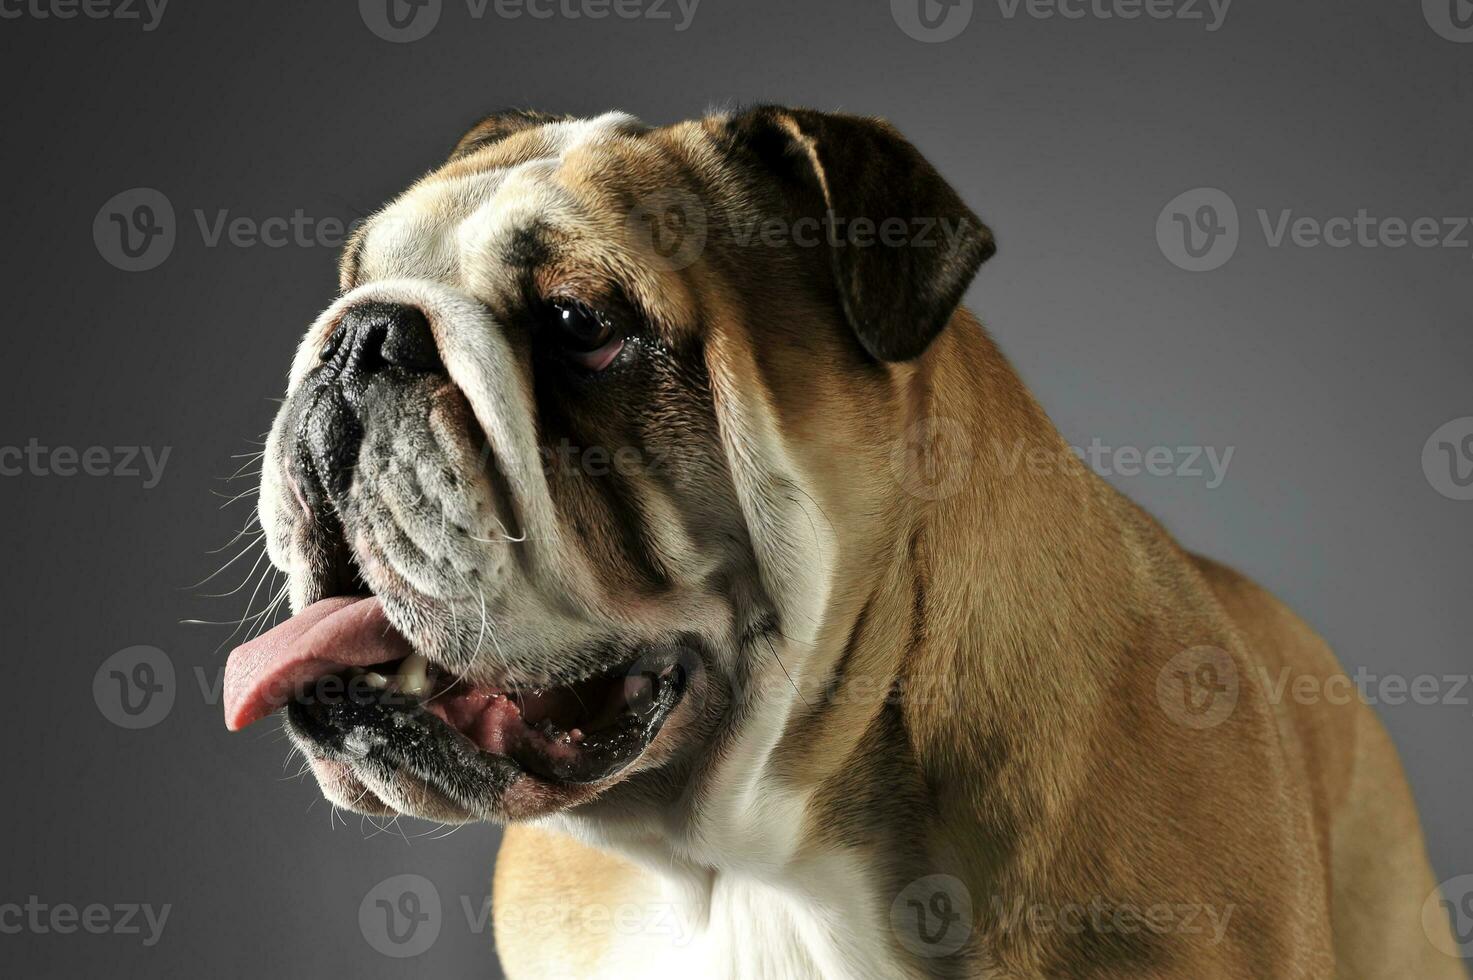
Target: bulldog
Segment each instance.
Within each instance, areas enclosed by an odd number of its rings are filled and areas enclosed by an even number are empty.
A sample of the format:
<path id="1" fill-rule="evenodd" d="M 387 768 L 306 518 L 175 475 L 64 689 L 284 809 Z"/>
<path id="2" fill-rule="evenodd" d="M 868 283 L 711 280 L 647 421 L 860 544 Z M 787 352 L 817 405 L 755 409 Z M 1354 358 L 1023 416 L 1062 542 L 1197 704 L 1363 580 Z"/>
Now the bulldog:
<path id="1" fill-rule="evenodd" d="M 993 235 L 921 154 L 884 121 L 762 106 L 656 129 L 620 113 L 583 121 L 518 111 L 494 114 L 463 135 L 446 161 L 359 227 L 341 259 L 339 294 L 302 339 L 266 450 L 258 511 L 271 561 L 288 576 L 293 617 L 230 655 L 226 721 L 235 730 L 277 712 L 332 804 L 367 815 L 507 824 L 493 884 L 497 948 L 510 977 L 1463 978 L 1398 755 L 1374 713 L 1357 698 L 1285 697 L 1281 677 L 1327 689 L 1347 680 L 1323 641 L 1279 601 L 1235 571 L 1192 553 L 1081 463 L 960 299 L 994 248 Z"/>

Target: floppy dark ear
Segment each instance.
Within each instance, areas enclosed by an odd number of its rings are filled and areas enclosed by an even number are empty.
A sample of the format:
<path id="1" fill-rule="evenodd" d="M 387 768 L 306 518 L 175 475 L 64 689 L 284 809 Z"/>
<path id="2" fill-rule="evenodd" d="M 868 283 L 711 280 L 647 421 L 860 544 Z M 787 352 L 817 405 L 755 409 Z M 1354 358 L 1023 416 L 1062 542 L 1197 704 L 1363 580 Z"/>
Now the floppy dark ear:
<path id="1" fill-rule="evenodd" d="M 996 251 L 992 234 L 920 152 L 883 120 L 764 105 L 738 115 L 730 124 L 734 137 L 784 180 L 802 185 L 827 218 L 834 276 L 845 315 L 866 351 L 881 361 L 905 361 L 920 355 L 950 319 L 981 263 Z"/>
<path id="2" fill-rule="evenodd" d="M 483 118 L 460 138 L 447 160 L 453 161 L 502 140 L 518 131 L 551 123 L 566 121 L 570 117 L 525 110 L 512 109 L 495 112 Z"/>

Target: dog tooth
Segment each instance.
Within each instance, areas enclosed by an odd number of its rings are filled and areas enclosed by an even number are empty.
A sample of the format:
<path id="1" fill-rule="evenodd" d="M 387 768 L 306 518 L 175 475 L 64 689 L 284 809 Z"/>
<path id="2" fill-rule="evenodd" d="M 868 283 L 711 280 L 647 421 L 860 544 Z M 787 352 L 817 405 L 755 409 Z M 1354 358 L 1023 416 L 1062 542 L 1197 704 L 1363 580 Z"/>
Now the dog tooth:
<path id="1" fill-rule="evenodd" d="M 397 674 L 397 687 L 400 692 L 418 697 L 427 696 L 432 686 L 428 676 L 428 659 L 416 651 L 406 657 L 399 666 Z"/>
<path id="2" fill-rule="evenodd" d="M 364 682 L 374 689 L 386 689 L 388 685 L 388 680 L 382 674 L 375 672 L 366 672 L 361 675 Z"/>

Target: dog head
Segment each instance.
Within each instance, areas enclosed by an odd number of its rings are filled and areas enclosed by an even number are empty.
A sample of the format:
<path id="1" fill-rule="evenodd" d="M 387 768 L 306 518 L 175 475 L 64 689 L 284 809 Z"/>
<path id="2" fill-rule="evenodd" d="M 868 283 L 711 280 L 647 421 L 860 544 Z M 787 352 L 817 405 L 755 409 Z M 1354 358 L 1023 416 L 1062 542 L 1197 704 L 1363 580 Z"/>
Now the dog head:
<path id="1" fill-rule="evenodd" d="M 786 706 L 767 679 L 802 671 L 849 568 L 885 547 L 900 495 L 890 465 L 912 380 L 992 245 L 991 235 L 917 151 L 881 121 L 768 107 L 657 129 L 618 113 L 584 121 L 521 113 L 495 114 L 463 136 L 447 161 L 364 223 L 343 254 L 339 296 L 307 331 L 290 370 L 288 393 L 267 442 L 259 509 L 271 561 L 288 575 L 294 618 L 233 653 L 227 673 L 227 723 L 239 728 L 279 708 L 331 801 L 370 814 L 404 813 L 446 821 L 527 819 L 565 810 L 663 808 L 750 763 L 751 746 L 781 729 Z"/>

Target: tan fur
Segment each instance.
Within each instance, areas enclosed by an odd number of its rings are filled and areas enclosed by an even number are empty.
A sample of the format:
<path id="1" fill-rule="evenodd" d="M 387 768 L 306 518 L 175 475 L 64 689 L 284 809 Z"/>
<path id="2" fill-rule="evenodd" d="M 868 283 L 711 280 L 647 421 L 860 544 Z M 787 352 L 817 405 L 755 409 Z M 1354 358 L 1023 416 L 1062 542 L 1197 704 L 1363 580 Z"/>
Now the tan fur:
<path id="1" fill-rule="evenodd" d="M 920 359 L 895 365 L 866 360 L 840 325 L 822 251 L 738 249 L 718 233 L 688 270 L 652 272 L 622 237 L 620 202 L 672 186 L 700 188 L 714 226 L 762 211 L 713 146 L 718 120 L 650 132 L 632 126 L 566 147 L 546 129 L 518 132 L 482 149 L 469 137 L 459 157 L 425 182 L 432 197 L 470 177 L 557 154 L 555 190 L 532 181 L 507 200 L 546 211 L 560 250 L 541 280 L 597 296 L 601 282 L 619 281 L 664 332 L 700 330 L 715 417 L 769 593 L 791 604 L 763 677 L 780 685 L 752 696 L 782 720 L 769 745 L 752 750 L 761 772 L 721 774 L 751 810 L 721 813 L 722 799 L 680 800 L 682 816 L 711 822 L 657 832 L 603 815 L 508 828 L 495 877 L 497 947 L 512 978 L 647 975 L 687 954 L 649 928 L 608 926 L 617 909 L 675 909 L 700 929 L 716 895 L 735 893 L 770 927 L 804 939 L 781 970 L 816 973 L 822 961 L 871 975 L 1036 978 L 1464 978 L 1461 964 L 1432 948 L 1420 912 L 1434 885 L 1414 807 L 1390 740 L 1367 705 L 1300 702 L 1275 693 L 1279 677 L 1343 677 L 1325 643 L 1278 601 L 1230 569 L 1187 553 L 1154 521 L 1078 461 L 977 321 L 960 311 Z M 960 878 L 972 906 L 969 941 L 957 954 L 930 960 L 909 956 L 889 917 L 907 884 L 932 873 Z M 1182 653 L 1213 647 L 1238 683 L 1236 707 L 1217 724 L 1195 729 L 1166 710 L 1157 682 Z M 1041 929 L 1009 917 L 1007 909 L 1091 906 L 1117 911 L 1170 905 L 1212 910 L 1223 932 Z M 944 448 L 927 461 L 915 439 L 939 424 Z M 871 942 L 884 961 L 854 963 L 841 950 Z M 458 283 L 495 308 L 496 282 Z M 938 466 L 941 489 L 909 480 Z M 595 565 L 621 561 L 612 540 Z M 792 841 L 776 826 L 796 812 Z"/>
<path id="2" fill-rule="evenodd" d="M 618 940 L 613 912 L 626 902 L 634 902 L 655 888 L 633 864 L 577 844 L 563 835 L 524 825 L 508 827 L 500 852 L 493 889 L 496 946 L 504 962 L 529 965 L 541 978 L 594 976 L 610 956 L 611 948 Z"/>
<path id="3" fill-rule="evenodd" d="M 843 540 L 851 554 L 829 637 L 839 640 L 868 601 L 867 627 L 848 667 L 854 676 L 914 678 L 922 690 L 945 689 L 949 701 L 903 707 L 910 748 L 935 809 L 913 827 L 969 886 L 977 916 L 977 975 L 1032 977 L 1463 977 L 1462 966 L 1431 947 L 1418 918 L 1434 882 L 1423 851 L 1419 823 L 1395 753 L 1370 707 L 1270 701 L 1264 678 L 1337 675 L 1339 667 L 1318 636 L 1273 598 L 1226 567 L 1184 553 L 1158 525 L 1080 465 L 972 319 L 962 314 L 916 368 L 895 372 L 890 431 L 881 439 L 832 413 L 809 445 L 821 459 L 825 447 L 894 446 L 914 420 L 937 416 L 956 420 L 975 438 L 976 464 L 965 490 L 933 503 L 892 492 L 885 534 L 866 527 Z M 902 768 L 850 756 L 880 709 L 872 684 L 869 697 L 839 698 L 818 727 L 791 729 L 780 752 L 788 780 L 819 789 L 807 824 L 815 846 L 847 838 L 883 868 L 884 837 L 869 835 L 843 804 L 873 792 L 872 780 L 905 779 Z M 1191 936 L 1170 936 L 1141 963 L 1127 946 L 1063 942 L 1056 936 L 999 931 L 989 912 L 992 895 L 1038 902 L 1201 903 L 1235 910 L 1225 941 L 1216 946 Z M 571 906 L 647 886 L 646 875 L 601 852 L 513 827 L 498 869 L 498 908 L 515 906 L 527 889 L 561 895 Z M 1173 655 L 1204 644 L 1230 651 L 1241 682 L 1238 706 L 1223 724 L 1199 733 L 1173 723 L 1157 706 L 1156 676 Z M 996 473 L 993 445 L 1010 448 L 1019 440 L 1054 457 L 1055 473 L 1025 478 Z M 535 949 L 564 944 L 570 937 L 554 928 L 503 949 L 513 976 L 551 976 Z M 766 378 L 778 397 L 791 396 L 794 426 L 828 379 Z M 825 515 L 845 515 L 852 486 L 836 478 L 820 487 Z M 879 454 L 851 474 L 885 466 Z M 517 867 L 534 846 L 538 861 Z"/>

